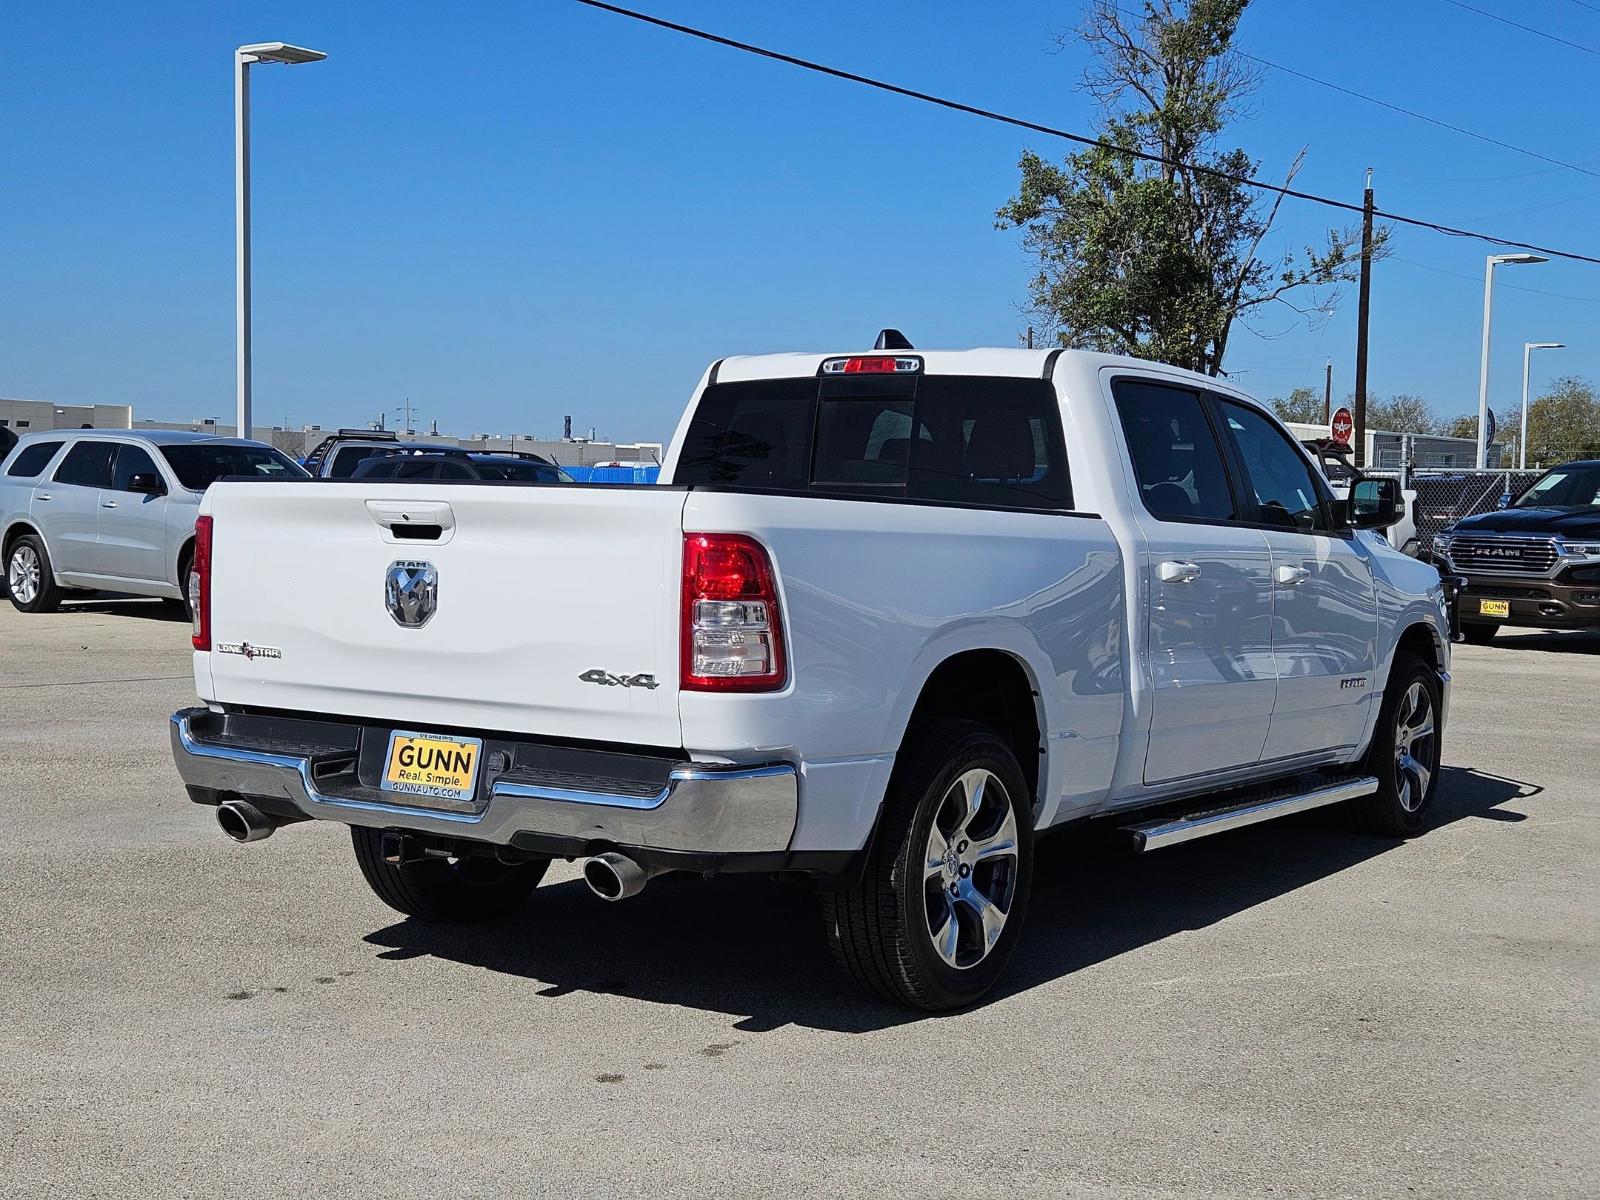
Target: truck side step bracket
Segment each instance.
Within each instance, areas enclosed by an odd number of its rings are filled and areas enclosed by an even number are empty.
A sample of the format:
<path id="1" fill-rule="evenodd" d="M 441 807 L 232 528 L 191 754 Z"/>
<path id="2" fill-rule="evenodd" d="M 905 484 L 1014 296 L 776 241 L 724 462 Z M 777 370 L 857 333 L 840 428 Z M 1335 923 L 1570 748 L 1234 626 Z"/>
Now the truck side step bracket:
<path id="1" fill-rule="evenodd" d="M 1153 850 L 1367 795 L 1379 790 L 1377 777 L 1361 776 L 1342 779 L 1305 790 L 1304 785 L 1286 791 L 1281 787 L 1265 795 L 1257 793 L 1228 807 L 1172 814 L 1122 827 L 1124 831 L 1132 835 L 1136 852 Z"/>

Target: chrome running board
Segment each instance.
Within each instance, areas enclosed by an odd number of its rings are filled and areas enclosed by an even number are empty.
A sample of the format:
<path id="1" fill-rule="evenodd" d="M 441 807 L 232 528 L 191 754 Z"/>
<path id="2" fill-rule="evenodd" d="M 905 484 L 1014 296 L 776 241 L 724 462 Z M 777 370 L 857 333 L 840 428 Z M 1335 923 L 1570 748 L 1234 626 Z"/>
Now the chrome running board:
<path id="1" fill-rule="evenodd" d="M 1378 790 L 1379 782 L 1376 777 L 1367 776 L 1344 780 L 1307 791 L 1278 792 L 1264 797 L 1259 795 L 1234 806 L 1160 818 L 1121 827 L 1134 836 L 1136 852 L 1153 850 L 1371 794 Z"/>

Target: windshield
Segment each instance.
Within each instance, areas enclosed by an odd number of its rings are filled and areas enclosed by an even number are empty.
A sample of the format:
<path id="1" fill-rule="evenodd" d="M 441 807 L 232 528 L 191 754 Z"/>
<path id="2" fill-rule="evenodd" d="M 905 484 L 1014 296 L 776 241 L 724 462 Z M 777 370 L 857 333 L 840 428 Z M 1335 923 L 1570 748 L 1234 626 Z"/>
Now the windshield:
<path id="1" fill-rule="evenodd" d="M 526 460 L 486 459 L 474 459 L 473 463 L 480 478 L 484 480 L 515 481 L 528 481 L 552 483 L 574 483 L 573 478 L 558 466 Z"/>
<path id="2" fill-rule="evenodd" d="M 1541 478 L 1515 501 L 1513 507 L 1535 507 L 1580 508 L 1600 505 L 1600 465 L 1573 465 L 1554 469 Z"/>
<path id="3" fill-rule="evenodd" d="M 310 478 L 306 472 L 280 451 L 264 446 L 209 444 L 162 446 L 160 451 L 185 489 L 201 492 L 218 479 L 233 476 L 284 479 L 299 479 Z"/>

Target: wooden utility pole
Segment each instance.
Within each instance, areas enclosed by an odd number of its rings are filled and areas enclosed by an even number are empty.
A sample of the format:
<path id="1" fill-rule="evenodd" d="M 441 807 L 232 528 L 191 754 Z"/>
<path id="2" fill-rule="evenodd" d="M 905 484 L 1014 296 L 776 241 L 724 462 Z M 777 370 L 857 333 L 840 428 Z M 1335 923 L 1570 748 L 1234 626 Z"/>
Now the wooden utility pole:
<path id="1" fill-rule="evenodd" d="M 1365 465 L 1370 289 L 1371 279 L 1374 201 L 1372 185 L 1372 168 L 1367 169 L 1364 197 L 1358 312 L 1358 322 L 1355 375 L 1353 450 L 1355 464 L 1359 467 Z"/>
<path id="2" fill-rule="evenodd" d="M 1325 374 L 1325 383 L 1323 425 L 1330 424 L 1332 414 L 1331 401 L 1331 390 L 1332 376 L 1331 357 L 1326 361 Z"/>

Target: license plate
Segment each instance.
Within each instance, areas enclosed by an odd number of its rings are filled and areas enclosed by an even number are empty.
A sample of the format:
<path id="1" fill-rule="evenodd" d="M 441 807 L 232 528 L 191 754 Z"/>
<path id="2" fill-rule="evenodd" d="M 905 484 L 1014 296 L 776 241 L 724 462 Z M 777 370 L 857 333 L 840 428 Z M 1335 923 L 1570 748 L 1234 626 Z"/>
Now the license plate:
<path id="1" fill-rule="evenodd" d="M 1509 600 L 1498 600 L 1482 599 L 1479 603 L 1479 614 L 1487 616 L 1509 617 L 1510 613 Z"/>
<path id="2" fill-rule="evenodd" d="M 381 785 L 382 790 L 459 801 L 469 801 L 473 799 L 483 739 L 395 730 L 391 733 L 385 772 Z"/>

